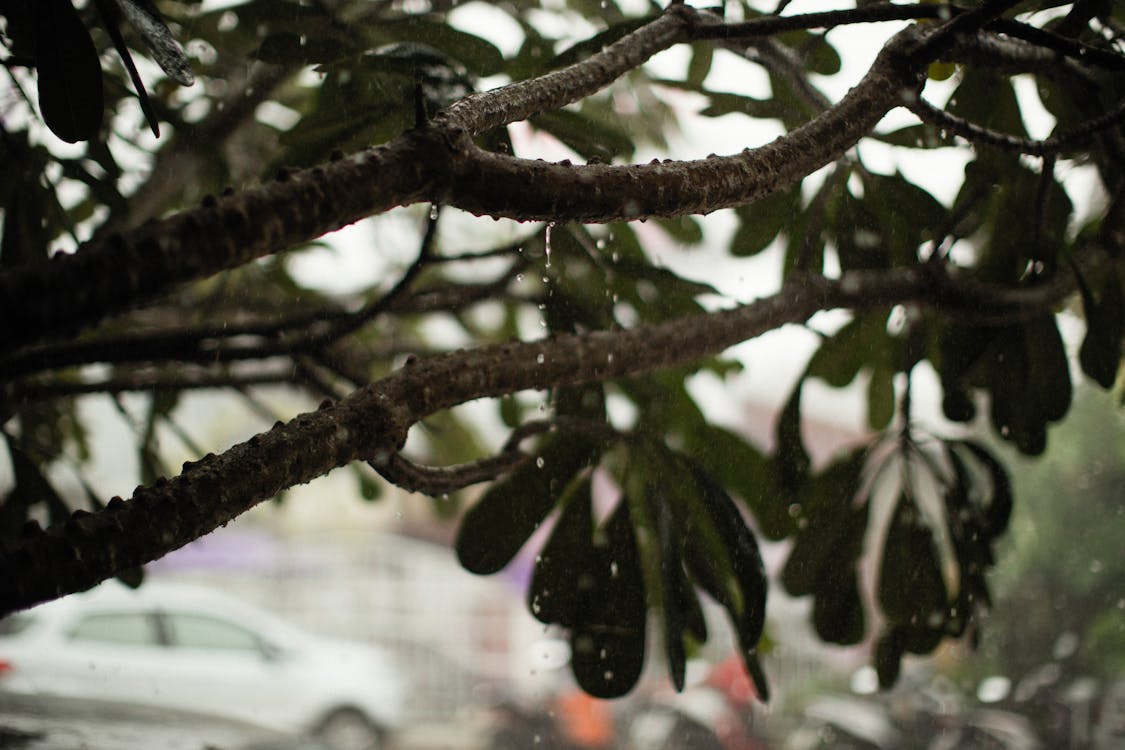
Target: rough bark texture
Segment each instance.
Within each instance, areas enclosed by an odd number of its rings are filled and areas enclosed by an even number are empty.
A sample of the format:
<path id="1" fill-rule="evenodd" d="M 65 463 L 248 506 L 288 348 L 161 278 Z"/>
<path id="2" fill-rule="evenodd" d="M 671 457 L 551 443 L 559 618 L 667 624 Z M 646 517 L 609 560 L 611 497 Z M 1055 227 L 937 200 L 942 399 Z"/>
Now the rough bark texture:
<path id="1" fill-rule="evenodd" d="M 672 44 L 704 35 L 713 19 L 681 5 L 587 59 L 542 78 L 467 98 L 425 125 L 381 146 L 307 170 L 281 174 L 276 181 L 110 237 L 40 265 L 0 275 L 0 358 L 31 342 L 42 343 L 87 327 L 181 285 L 306 242 L 363 217 L 416 201 L 435 200 L 478 213 L 524 219 L 591 222 L 708 212 L 748 202 L 785 187 L 834 160 L 870 132 L 887 111 L 914 98 L 927 56 L 954 43 L 939 32 L 954 25 L 970 35 L 1012 2 L 992 0 L 931 33 L 914 26 L 892 38 L 867 75 L 846 97 L 808 124 L 764 146 L 735 155 L 683 162 L 625 166 L 552 164 L 484 152 L 471 142 L 474 134 L 573 102 L 606 85 Z M 0 541 L 0 614 L 89 587 L 129 567 L 149 562 L 202 536 L 283 489 L 310 480 L 354 460 L 391 463 L 413 424 L 433 413 L 475 399 L 561 385 L 603 381 L 691 363 L 785 324 L 802 322 L 819 310 L 907 304 L 926 305 L 977 321 L 1022 319 L 1045 313 L 1077 287 L 1074 273 L 1062 273 L 1035 288 L 1003 289 L 962 282 L 933 264 L 887 271 L 850 272 L 838 280 L 794 273 L 778 294 L 734 309 L 625 330 L 601 331 L 460 351 L 418 360 L 339 401 L 293 419 L 224 452 L 185 465 L 180 476 L 137 489 L 129 501 L 114 499 L 102 513 L 79 513 L 46 531 L 31 523 L 21 539 Z M 1082 273 L 1090 276 L 1120 257 L 1122 216 L 1106 219 L 1103 247 L 1075 260 Z"/>
<path id="2" fill-rule="evenodd" d="M 749 202 L 786 186 L 837 158 L 866 134 L 887 111 L 916 93 L 918 79 L 904 63 L 919 33 L 911 28 L 892 39 L 866 78 L 836 106 L 805 126 L 762 147 L 731 156 L 692 161 L 629 166 L 576 166 L 507 157 L 482 151 L 471 143 L 470 133 L 565 104 L 604 85 L 681 37 L 688 22 L 678 13 L 670 13 L 634 33 L 643 43 L 635 53 L 632 35 L 587 60 L 524 86 L 515 85 L 466 100 L 473 108 L 454 107 L 426 127 L 411 131 L 385 145 L 306 170 L 282 173 L 272 182 L 80 248 L 74 255 L 58 254 L 47 263 L 0 275 L 0 356 L 26 344 L 71 334 L 183 284 L 301 244 L 370 215 L 419 201 L 438 200 L 475 213 L 516 219 L 596 222 L 708 212 Z M 539 82 L 553 78 L 554 97 L 542 92 Z"/>
<path id="3" fill-rule="evenodd" d="M 1075 290 L 1074 274 L 1063 274 L 1051 285 L 1014 291 L 962 283 L 923 269 L 915 268 L 886 272 L 852 272 L 835 281 L 812 275 L 793 278 L 776 294 L 737 308 L 628 330 L 594 332 L 464 350 L 416 361 L 338 402 L 299 416 L 220 454 L 185 464 L 180 476 L 137 489 L 129 502 L 116 499 L 97 515 L 78 511 L 67 523 L 44 530 L 33 524 L 19 540 L 0 540 L 0 615 L 92 586 L 119 571 L 157 559 L 215 529 L 283 489 L 306 482 L 358 459 L 386 464 L 400 448 L 411 425 L 436 412 L 468 401 L 527 390 L 616 379 L 694 362 L 783 325 L 802 322 L 820 310 L 913 303 L 931 306 L 953 314 L 992 315 L 1014 319 L 1041 313 Z M 1083 273 L 1093 274 L 1111 262 L 1107 253 L 1093 252 L 1083 260 Z"/>

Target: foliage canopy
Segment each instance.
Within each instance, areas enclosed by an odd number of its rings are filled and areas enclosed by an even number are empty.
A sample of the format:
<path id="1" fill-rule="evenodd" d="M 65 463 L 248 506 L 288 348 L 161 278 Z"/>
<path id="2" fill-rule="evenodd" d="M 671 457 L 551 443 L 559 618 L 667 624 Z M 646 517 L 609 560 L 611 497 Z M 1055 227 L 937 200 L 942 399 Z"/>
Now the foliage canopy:
<path id="1" fill-rule="evenodd" d="M 947 420 L 970 423 L 982 408 L 998 434 L 1028 456 L 1045 451 L 1049 426 L 1067 416 L 1073 385 L 1059 315 L 1085 317 L 1078 359 L 1085 376 L 1109 390 L 1119 378 L 1125 320 L 1121 250 L 1125 240 L 1125 6 L 1110 2 L 854 3 L 808 14 L 741 0 L 706 8 L 609 0 L 483 4 L 343 0 L 199 2 L 3 0 L 6 93 L 0 181 L 0 420 L 14 478 L 0 507 L 0 605 L 7 612 L 134 571 L 290 487 L 351 463 L 366 497 L 379 494 L 372 470 L 392 485 L 437 496 L 491 482 L 465 514 L 455 548 L 466 569 L 487 575 L 504 567 L 545 519 L 556 519 L 527 594 L 531 614 L 571 632 L 574 675 L 592 695 L 623 695 L 641 673 L 649 617 L 657 619 L 672 680 L 682 686 L 686 654 L 707 636 L 701 592 L 726 609 L 759 694 L 769 694 L 757 652 L 765 621 L 766 584 L 757 537 L 793 542 L 780 582 L 793 595 L 813 597 L 813 624 L 824 641 L 852 645 L 875 632 L 880 680 L 894 683 L 904 653 L 931 653 L 944 638 L 976 637 L 996 540 L 1006 529 L 1014 502 L 1007 468 L 986 444 L 929 431 L 913 419 L 912 376 L 923 366 L 937 373 Z M 730 346 L 831 309 L 850 313 L 844 326 L 826 333 L 778 418 L 771 452 L 708 420 L 684 384 L 694 372 L 728 375 L 740 365 L 722 354 Z M 162 466 L 155 439 L 176 426 L 182 393 L 223 388 L 260 406 L 259 393 L 282 383 L 322 404 L 216 455 L 201 447 L 177 475 Z M 407 205 L 430 203 L 416 238 L 386 235 L 417 250 L 397 276 L 342 293 L 312 287 L 294 270 L 303 250 L 336 228 Z M 654 248 L 716 243 L 710 212 L 736 223 L 722 254 L 740 260 L 779 246 L 784 270 L 774 294 L 748 303 L 715 305 L 714 279 L 665 268 Z M 839 388 L 865 379 L 870 442 L 815 469 L 802 441 L 802 385 L 813 378 Z M 83 417 L 82 400 L 109 397 L 134 419 L 142 477 L 130 500 L 104 500 L 82 473 L 95 426 Z M 677 125 L 694 107 L 737 132 L 752 120 L 773 121 L 783 135 L 732 154 L 636 163 L 637 154 L 669 150 Z M 918 152 L 954 154 L 966 164 L 954 198 L 943 201 L 899 171 L 880 173 L 860 158 L 876 146 L 903 160 Z M 833 100 L 822 85 L 865 50 L 836 42 L 839 27 L 876 27 L 883 47 L 852 90 Z M 448 408 L 490 397 L 512 435 L 494 451 Z M 470 213 L 527 222 L 484 249 L 439 230 Z M 1030 94 L 1012 81 L 1030 81 L 1055 129 L 1035 140 L 1025 125 Z M 591 509 L 594 470 L 610 478 L 621 498 L 603 519 Z M 752 96 L 716 70 L 731 63 L 764 82 Z M 873 599 L 864 597 L 859 560 L 867 552 L 879 559 Z M 690 50 L 675 75 L 649 59 L 668 49 Z M 463 349 L 432 333 L 436 319 L 455 322 Z M 443 427 L 403 450 L 411 427 L 441 421 Z M 537 160 L 530 149 L 546 141 L 571 158 Z M 148 394 L 142 415 L 130 412 L 124 393 Z M 77 494 L 56 487 L 62 469 L 77 476 Z M 468 22 L 486 11 L 501 35 Z M 914 124 L 887 127 L 901 108 Z M 547 409 L 525 393 L 548 391 Z"/>

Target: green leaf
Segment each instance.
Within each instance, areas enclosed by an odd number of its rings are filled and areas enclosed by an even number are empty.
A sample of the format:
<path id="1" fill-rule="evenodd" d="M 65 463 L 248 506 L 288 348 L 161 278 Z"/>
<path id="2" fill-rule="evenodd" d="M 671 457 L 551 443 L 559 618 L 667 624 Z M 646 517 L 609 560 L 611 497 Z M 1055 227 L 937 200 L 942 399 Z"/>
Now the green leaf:
<path id="1" fill-rule="evenodd" d="M 892 626 L 884 630 L 876 644 L 874 659 L 876 671 L 881 689 L 887 690 L 895 685 L 901 670 L 901 660 L 905 652 L 905 646 L 902 628 Z"/>
<path id="2" fill-rule="evenodd" d="M 1013 505 L 1013 498 L 1010 478 L 1006 469 L 984 446 L 977 442 L 965 440 L 955 444 L 966 449 L 983 465 L 991 480 L 991 485 L 987 503 L 982 510 L 983 524 L 983 532 L 990 538 L 995 538 L 1005 531 L 1009 522 Z"/>
<path id="3" fill-rule="evenodd" d="M 1100 296 L 1097 300 L 1084 279 L 1076 273 L 1083 304 L 1087 328 L 1079 353 L 1079 360 L 1083 370 L 1088 376 L 1105 389 L 1109 389 L 1115 384 L 1122 357 L 1122 343 L 1125 336 L 1125 302 L 1123 298 L 1121 282 L 1114 273 L 1107 274 Z"/>
<path id="4" fill-rule="evenodd" d="M 104 105 L 100 59 L 90 35 L 70 0 L 36 0 L 34 10 L 35 56 L 40 110 L 45 122 L 55 135 L 69 143 L 88 140 L 96 135 L 102 122 Z"/>
<path id="5" fill-rule="evenodd" d="M 332 62 L 346 57 L 355 52 L 355 48 L 343 43 L 336 37 L 328 37 L 310 36 L 289 31 L 279 31 L 266 36 L 253 56 L 266 63 L 287 64 L 303 64 Z"/>
<path id="6" fill-rule="evenodd" d="M 681 554 L 682 536 L 678 531 L 673 512 L 660 485 L 650 485 L 649 508 L 654 521 L 659 552 L 660 590 L 665 634 L 664 641 L 670 676 L 677 692 L 684 690 L 686 657 L 684 634 L 688 626 L 689 613 L 700 608 L 694 593 L 685 576 Z"/>
<path id="7" fill-rule="evenodd" d="M 977 125 L 999 132 L 1026 138 L 1027 132 L 1023 122 L 1016 94 L 1009 78 L 979 67 L 964 68 L 960 83 L 950 98 L 947 109 L 950 113 L 964 118 Z"/>
<path id="8" fill-rule="evenodd" d="M 712 595 L 726 607 L 736 628 L 739 642 L 744 651 L 756 648 L 764 629 L 767 583 L 757 542 L 734 502 L 722 487 L 701 468 L 693 464 L 692 471 L 706 515 L 696 516 L 697 523 L 709 523 L 724 547 L 729 566 L 729 574 L 720 567 L 712 578 L 718 578 L 719 586 Z M 694 571 L 717 563 L 722 565 L 715 552 L 702 549 L 696 543 L 706 536 L 689 536 L 687 547 L 698 554 L 688 559 Z M 737 596 L 731 596 L 730 574 L 734 577 L 733 585 Z M 701 559 L 708 554 L 714 556 L 706 560 Z"/>
<path id="9" fill-rule="evenodd" d="M 379 499 L 383 493 L 383 487 L 381 482 L 371 474 L 369 470 L 359 464 L 354 464 L 354 471 L 358 489 L 362 498 L 366 501 L 374 501 Z"/>
<path id="10" fill-rule="evenodd" d="M 808 478 L 811 460 L 804 446 L 801 430 L 801 393 L 804 381 L 803 377 L 795 386 L 778 419 L 776 430 L 776 463 L 780 488 L 791 497 L 797 497 Z"/>
<path id="11" fill-rule="evenodd" d="M 594 581 L 589 570 L 594 552 L 593 543 L 594 526 L 592 512 L 591 483 L 587 476 L 572 484 L 561 502 L 563 507 L 549 539 L 537 557 L 527 594 L 528 610 L 541 622 L 575 628 L 582 619 L 581 607 Z"/>
<path id="12" fill-rule="evenodd" d="M 685 436 L 685 451 L 724 487 L 739 496 L 753 514 L 759 531 L 768 539 L 776 541 L 790 536 L 796 529 L 793 517 L 789 514 L 789 499 L 780 491 L 774 464 L 765 458 L 760 451 L 740 435 L 719 426 L 701 422 Z"/>
<path id="13" fill-rule="evenodd" d="M 568 109 L 562 109 L 540 114 L 529 119 L 534 126 L 551 134 L 582 157 L 587 159 L 596 158 L 610 162 L 614 157 L 631 155 L 635 148 L 632 136 L 626 132 L 604 121 L 597 120 L 581 112 Z"/>
<path id="14" fill-rule="evenodd" d="M 505 478 L 496 482 L 464 516 L 454 545 L 461 565 L 471 572 L 484 575 L 497 572 L 508 564 L 555 505 L 573 476 L 595 460 L 598 450 L 581 436 L 556 433 L 549 437 L 536 459 L 526 462 Z"/>
<path id="15" fill-rule="evenodd" d="M 465 65 L 476 76 L 487 76 L 500 72 L 504 63 L 503 55 L 497 47 L 485 39 L 460 30 L 448 24 L 415 16 L 396 19 L 379 19 L 377 32 L 393 40 L 417 43 L 438 49 Z"/>
<path id="16" fill-rule="evenodd" d="M 798 30 L 777 35 L 776 39 L 790 47 L 799 53 L 809 71 L 822 75 L 834 75 L 841 70 L 841 60 L 839 55 L 836 51 L 827 41 L 823 33 L 817 34 L 802 30 Z"/>
<path id="17" fill-rule="evenodd" d="M 894 371 L 885 367 L 876 367 L 872 371 L 867 390 L 868 416 L 868 426 L 875 431 L 881 431 L 889 425 L 894 416 L 896 408 L 894 382 Z"/>
<path id="18" fill-rule="evenodd" d="M 693 246 L 701 243 L 703 239 L 703 231 L 699 221 L 690 215 L 670 218 L 658 217 L 655 221 L 669 236 L 681 245 Z"/>
<path id="19" fill-rule="evenodd" d="M 821 580 L 821 586 L 815 595 L 812 620 L 818 636 L 826 642 L 842 645 L 852 645 L 862 642 L 865 632 L 865 617 L 858 586 L 857 575 L 854 566 L 840 567 L 832 566 Z"/>
<path id="20" fill-rule="evenodd" d="M 711 71 L 715 47 L 710 42 L 692 46 L 692 54 L 687 71 L 685 82 L 701 89 L 707 76 Z"/>
<path id="21" fill-rule="evenodd" d="M 594 547 L 591 564 L 585 572 L 589 575 L 592 585 L 585 593 L 580 609 L 582 620 L 571 632 L 571 667 L 579 686 L 590 695 L 600 698 L 614 698 L 625 694 L 635 685 L 643 669 L 646 639 L 646 610 L 644 581 L 628 502 L 620 502 L 607 520 L 603 531 L 604 543 Z"/>
<path id="22" fill-rule="evenodd" d="M 908 496 L 899 497 L 884 544 L 878 584 L 878 599 L 884 614 L 889 621 L 896 624 L 928 625 L 933 617 L 944 618 L 948 608 L 948 598 L 931 529 L 924 522 L 917 508 Z"/>
<path id="23" fill-rule="evenodd" d="M 730 246 L 731 254 L 741 258 L 755 255 L 769 246 L 786 227 L 790 226 L 800 210 L 800 192 L 799 187 L 774 192 L 748 205 L 736 208 L 736 214 L 740 220 L 739 226 L 732 238 Z"/>
<path id="24" fill-rule="evenodd" d="M 781 574 L 781 582 L 792 596 L 801 596 L 814 593 L 823 586 L 819 583 L 834 569 L 851 569 L 862 553 L 867 521 L 867 504 L 855 504 L 866 459 L 866 450 L 859 449 L 834 462 L 815 476 L 804 493 L 794 521 L 799 521 L 793 546 Z"/>

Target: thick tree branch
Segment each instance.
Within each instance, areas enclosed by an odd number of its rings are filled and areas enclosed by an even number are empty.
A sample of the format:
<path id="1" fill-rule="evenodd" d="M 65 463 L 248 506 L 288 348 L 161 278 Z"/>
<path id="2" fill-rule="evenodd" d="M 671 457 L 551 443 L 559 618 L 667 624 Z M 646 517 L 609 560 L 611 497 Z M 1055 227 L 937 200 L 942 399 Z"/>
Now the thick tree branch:
<path id="1" fill-rule="evenodd" d="M 580 63 L 541 78 L 464 100 L 438 116 L 430 126 L 412 131 L 383 146 L 309 170 L 280 176 L 275 182 L 84 247 L 76 255 L 56 257 L 48 263 L 0 275 L 0 328 L 5 334 L 0 353 L 89 325 L 181 284 L 311 240 L 358 219 L 399 205 L 435 198 L 476 213 L 527 220 L 598 221 L 703 213 L 747 203 L 788 185 L 837 158 L 866 134 L 888 110 L 911 98 L 918 87 L 917 68 L 929 59 L 919 50 L 942 51 L 951 26 L 970 32 L 1007 3 L 986 3 L 985 10 L 965 12 L 929 34 L 915 26 L 891 39 L 863 81 L 837 104 L 806 125 L 766 145 L 738 155 L 678 163 L 625 166 L 550 164 L 483 152 L 472 144 L 469 134 L 565 103 L 595 90 L 681 38 L 699 15 L 681 6 Z"/>
<path id="2" fill-rule="evenodd" d="M 777 294 L 733 309 L 624 330 L 602 331 L 484 347 L 417 360 L 340 401 L 293 419 L 224 452 L 186 465 L 178 477 L 136 489 L 130 502 L 116 500 L 97 514 L 82 513 L 46 531 L 32 525 L 21 539 L 0 541 L 0 614 L 95 585 L 122 569 L 149 562 L 209 532 L 285 488 L 308 481 L 357 459 L 387 465 L 403 444 L 409 427 L 432 413 L 469 401 L 532 389 L 606 381 L 694 362 L 785 324 L 802 322 L 819 310 L 915 303 L 947 312 L 989 316 L 1042 314 L 1074 291 L 1074 273 L 1062 271 L 1050 282 L 1033 288 L 1003 289 L 963 282 L 922 266 L 887 271 L 851 272 L 836 281 L 817 276 L 794 276 Z M 1105 251 L 1094 248 L 1080 259 L 1080 272 L 1087 277 L 1110 262 Z"/>

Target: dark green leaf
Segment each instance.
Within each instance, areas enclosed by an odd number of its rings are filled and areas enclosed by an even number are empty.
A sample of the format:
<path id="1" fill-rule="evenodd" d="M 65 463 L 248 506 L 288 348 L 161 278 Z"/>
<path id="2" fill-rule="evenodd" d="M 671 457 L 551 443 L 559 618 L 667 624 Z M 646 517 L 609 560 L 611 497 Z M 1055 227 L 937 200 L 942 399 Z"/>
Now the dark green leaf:
<path id="1" fill-rule="evenodd" d="M 266 63 L 293 64 L 326 63 L 346 57 L 354 51 L 347 46 L 341 44 L 339 39 L 330 37 L 313 37 L 288 31 L 282 31 L 271 34 L 263 39 L 254 56 Z"/>
<path id="2" fill-rule="evenodd" d="M 695 218 L 690 216 L 683 216 L 671 218 L 657 218 L 656 223 L 676 241 L 682 245 L 695 246 L 703 241 L 703 231 L 701 226 Z"/>
<path id="3" fill-rule="evenodd" d="M 533 116 L 530 121 L 533 125 L 551 134 L 582 157 L 587 159 L 596 158 L 609 161 L 616 157 L 631 155 L 634 149 L 633 139 L 628 133 L 607 122 L 596 120 L 580 112 L 572 110 L 561 109 Z"/>
<path id="4" fill-rule="evenodd" d="M 583 616 L 581 608 L 595 582 L 594 576 L 590 569 L 594 555 L 591 487 L 589 478 L 583 478 L 571 485 L 561 502 L 563 507 L 548 541 L 537 557 L 531 582 L 527 591 L 528 610 L 541 622 L 573 628 L 578 626 Z"/>
<path id="5" fill-rule="evenodd" d="M 604 530 L 604 544 L 595 547 L 591 566 L 588 570 L 593 583 L 581 605 L 582 621 L 571 633 L 572 656 L 571 667 L 578 683 L 588 694 L 601 698 L 614 698 L 625 694 L 634 686 L 643 669 L 646 639 L 646 609 L 644 581 L 628 502 L 620 502 L 607 521 Z"/>
<path id="6" fill-rule="evenodd" d="M 910 497 L 899 497 L 884 544 L 878 584 L 878 599 L 884 614 L 889 621 L 896 624 L 927 625 L 933 617 L 941 617 L 943 622 L 947 607 L 948 598 L 931 529 L 926 525 Z"/>
<path id="7" fill-rule="evenodd" d="M 1087 330 L 1079 352 L 1079 360 L 1084 372 L 1102 387 L 1108 389 L 1114 385 L 1122 357 L 1122 343 L 1125 336 L 1125 302 L 1123 298 L 1121 282 L 1115 274 L 1110 273 L 1105 280 L 1100 296 L 1097 300 L 1081 275 L 1077 276 L 1081 293 L 1087 326 Z"/>
<path id="8" fill-rule="evenodd" d="M 905 645 L 901 628 L 892 626 L 884 631 L 876 644 L 874 660 L 880 687 L 885 690 L 893 687 L 898 678 L 901 668 L 901 660 L 905 652 Z"/>
<path id="9" fill-rule="evenodd" d="M 1023 137 L 1027 136 L 1015 91 L 1009 79 L 994 72 L 977 67 L 971 67 L 964 70 L 960 83 L 950 98 L 947 108 L 950 113 L 966 119 L 973 123 L 995 131 Z"/>
<path id="10" fill-rule="evenodd" d="M 831 567 L 821 581 L 821 587 L 816 593 L 813 609 L 813 623 L 819 637 L 826 642 L 844 645 L 853 645 L 862 641 L 865 633 L 865 620 L 863 607 L 858 587 L 857 574 L 854 567 Z"/>
<path id="11" fill-rule="evenodd" d="M 976 442 L 965 440 L 956 444 L 967 449 L 984 467 L 988 473 L 991 481 L 989 500 L 983 509 L 984 533 L 993 538 L 1004 532 L 1009 522 L 1013 504 L 1011 483 L 1007 470 L 984 446 Z"/>
<path id="12" fill-rule="evenodd" d="M 693 46 L 691 59 L 689 64 L 685 81 L 693 86 L 701 88 L 707 76 L 711 70 L 715 47 L 709 43 L 704 43 Z"/>
<path id="13" fill-rule="evenodd" d="M 776 431 L 776 462 L 781 488 L 792 497 L 799 495 L 800 489 L 807 481 L 811 460 L 804 446 L 801 430 L 801 394 L 804 377 L 795 386 L 778 419 Z"/>
<path id="14" fill-rule="evenodd" d="M 689 602 L 695 596 L 685 576 L 681 556 L 682 536 L 677 530 L 673 512 L 659 485 L 653 485 L 649 496 L 656 495 L 649 504 L 655 527 L 659 551 L 660 573 L 660 588 L 665 635 L 664 640 L 670 676 L 677 692 L 684 690 L 686 655 L 684 639 L 688 615 L 692 608 Z"/>
<path id="15" fill-rule="evenodd" d="M 104 107 L 100 61 L 91 37 L 70 0 L 36 0 L 34 11 L 39 103 L 44 120 L 53 133 L 61 139 L 71 143 L 91 139 L 100 128 Z"/>
<path id="16" fill-rule="evenodd" d="M 770 245 L 783 229 L 790 225 L 800 209 L 800 192 L 798 188 L 776 191 L 753 203 L 736 209 L 740 222 L 739 226 L 731 240 L 730 251 L 734 256 L 745 257 L 757 254 Z"/>
<path id="17" fill-rule="evenodd" d="M 468 571 L 480 574 L 496 573 L 507 565 L 555 505 L 573 476 L 595 460 L 596 449 L 583 438 L 571 435 L 554 434 L 548 439 L 536 459 L 525 463 L 505 478 L 496 482 L 464 516 L 455 544 L 459 561 Z"/>
<path id="18" fill-rule="evenodd" d="M 503 55 L 491 42 L 469 33 L 459 30 L 448 24 L 429 20 L 416 16 L 403 18 L 379 20 L 378 32 L 395 41 L 413 42 L 438 49 L 465 65 L 472 74 L 479 76 L 493 75 L 503 68 Z"/>
<path id="19" fill-rule="evenodd" d="M 767 584 L 757 542 L 734 502 L 722 487 L 697 466 L 693 466 L 693 473 L 708 519 L 724 546 L 738 597 L 718 600 L 727 608 L 736 627 L 742 649 L 755 649 L 764 630 Z M 721 595 L 731 589 L 729 584 L 715 592 Z M 688 546 L 692 545 L 695 538 L 688 539 Z M 697 550 L 702 554 L 707 554 L 706 550 Z"/>

